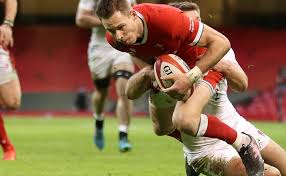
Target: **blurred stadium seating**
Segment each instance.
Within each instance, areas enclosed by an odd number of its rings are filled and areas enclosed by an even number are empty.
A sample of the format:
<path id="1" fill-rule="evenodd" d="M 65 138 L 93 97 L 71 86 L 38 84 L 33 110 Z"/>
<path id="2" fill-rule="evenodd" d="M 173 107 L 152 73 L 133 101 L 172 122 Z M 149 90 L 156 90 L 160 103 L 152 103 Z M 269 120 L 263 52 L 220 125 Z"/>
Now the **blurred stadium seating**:
<path id="1" fill-rule="evenodd" d="M 86 56 L 86 50 L 89 38 L 89 31 L 78 29 L 74 24 L 74 17 L 76 9 L 77 1 L 72 1 L 62 0 L 58 2 L 57 8 L 53 8 L 54 1 L 45 1 L 44 5 L 32 0 L 26 1 L 20 0 L 18 20 L 14 33 L 15 37 L 15 46 L 13 49 L 22 86 L 23 92 L 23 103 L 21 111 L 33 111 L 37 110 L 58 111 L 66 111 L 75 110 L 75 103 L 76 95 L 79 90 L 84 89 L 89 93 L 93 88 L 91 78 L 88 70 Z M 206 23 L 216 27 L 219 31 L 226 35 L 230 40 L 239 62 L 249 77 L 249 88 L 247 93 L 239 94 L 230 92 L 230 97 L 233 102 L 241 114 L 251 119 L 276 120 L 278 111 L 277 109 L 276 82 L 277 72 L 281 66 L 286 65 L 285 54 L 286 30 L 286 23 L 279 19 L 286 15 L 286 6 L 283 6 L 284 2 L 277 0 L 271 1 L 259 1 L 259 6 L 255 5 L 256 0 L 251 3 L 247 1 L 237 1 L 219 0 L 214 2 L 210 0 L 204 1 L 197 0 L 196 2 L 202 7 L 202 18 Z M 108 111 L 113 111 L 116 98 L 114 88 L 110 88 L 110 106 L 108 106 Z M 138 108 L 136 112 L 146 112 L 146 97 L 137 102 Z M 165 3 L 168 1 L 138 1 L 141 2 L 156 2 Z M 65 10 L 61 10 L 60 6 L 65 6 Z M 270 9 L 266 7 L 274 7 Z"/>

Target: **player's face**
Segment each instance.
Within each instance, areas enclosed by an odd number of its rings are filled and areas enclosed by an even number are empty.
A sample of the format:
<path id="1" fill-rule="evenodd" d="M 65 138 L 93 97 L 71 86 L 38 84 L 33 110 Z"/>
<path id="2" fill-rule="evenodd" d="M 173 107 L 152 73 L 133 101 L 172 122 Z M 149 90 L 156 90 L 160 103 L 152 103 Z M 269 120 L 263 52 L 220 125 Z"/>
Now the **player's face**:
<path id="1" fill-rule="evenodd" d="M 124 14 L 119 11 L 116 11 L 110 18 L 106 19 L 102 19 L 102 23 L 106 30 L 109 31 L 118 42 L 128 45 L 132 45 L 132 44 L 136 43 L 138 35 L 138 29 L 136 21 L 136 17 L 132 14 L 128 15 Z"/>
<path id="2" fill-rule="evenodd" d="M 201 21 L 201 18 L 199 12 L 195 10 L 191 10 L 193 11 L 184 11 L 184 14 L 188 16 L 190 18 L 188 19 L 195 20 Z"/>

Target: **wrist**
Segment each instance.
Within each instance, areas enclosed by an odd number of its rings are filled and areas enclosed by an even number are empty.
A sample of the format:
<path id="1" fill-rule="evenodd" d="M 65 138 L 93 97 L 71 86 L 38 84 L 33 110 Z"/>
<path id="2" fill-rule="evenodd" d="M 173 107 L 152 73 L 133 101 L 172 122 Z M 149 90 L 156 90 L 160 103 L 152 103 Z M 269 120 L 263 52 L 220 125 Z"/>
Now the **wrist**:
<path id="1" fill-rule="evenodd" d="M 12 20 L 6 19 L 3 21 L 3 25 L 6 25 L 10 27 L 11 28 L 13 28 L 14 24 L 14 21 Z"/>
<path id="2" fill-rule="evenodd" d="M 202 72 L 198 66 L 193 67 L 189 72 L 187 72 L 188 79 L 189 77 L 190 84 L 192 84 L 202 77 Z"/>

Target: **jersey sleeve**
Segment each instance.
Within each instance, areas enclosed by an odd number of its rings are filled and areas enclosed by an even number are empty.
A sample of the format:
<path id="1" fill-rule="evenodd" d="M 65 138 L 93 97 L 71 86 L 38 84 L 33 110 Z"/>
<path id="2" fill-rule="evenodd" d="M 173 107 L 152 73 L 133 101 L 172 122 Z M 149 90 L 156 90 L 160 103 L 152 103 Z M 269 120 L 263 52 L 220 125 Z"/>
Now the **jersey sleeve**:
<path id="1" fill-rule="evenodd" d="M 80 0 L 78 5 L 78 9 L 89 10 L 87 11 L 92 11 L 96 8 L 95 5 L 95 1 L 93 0 Z"/>
<path id="2" fill-rule="evenodd" d="M 190 20 L 183 12 L 175 8 L 167 8 L 160 11 L 159 10 L 160 15 L 158 15 L 156 20 L 155 21 L 160 31 L 167 33 L 167 35 L 171 35 L 172 38 L 175 38 L 180 40 L 184 43 L 194 46 L 198 43 L 202 35 L 203 31 L 204 25 L 202 22 L 194 20 Z"/>
<path id="3" fill-rule="evenodd" d="M 235 54 L 232 48 L 225 54 L 225 56 L 221 59 L 223 60 L 227 60 L 231 62 L 239 65 L 239 64 L 236 59 Z"/>
<path id="4" fill-rule="evenodd" d="M 187 40 L 185 41 L 189 42 L 190 45 L 195 46 L 199 41 L 201 37 L 203 32 L 204 24 L 202 22 L 193 20 L 190 20 L 189 30 L 186 34 L 186 38 Z"/>
<path id="5" fill-rule="evenodd" d="M 208 72 L 204 74 L 203 79 L 199 79 L 201 80 L 197 81 L 196 86 L 200 85 L 198 84 L 202 84 L 207 85 L 205 86 L 209 88 L 211 94 L 213 94 L 217 91 L 215 90 L 218 85 L 224 78 L 223 74 L 217 71 L 213 70 L 209 70 Z"/>
<path id="6" fill-rule="evenodd" d="M 111 34 L 107 31 L 105 37 L 106 37 L 106 41 L 113 47 L 115 47 L 115 42 Z"/>

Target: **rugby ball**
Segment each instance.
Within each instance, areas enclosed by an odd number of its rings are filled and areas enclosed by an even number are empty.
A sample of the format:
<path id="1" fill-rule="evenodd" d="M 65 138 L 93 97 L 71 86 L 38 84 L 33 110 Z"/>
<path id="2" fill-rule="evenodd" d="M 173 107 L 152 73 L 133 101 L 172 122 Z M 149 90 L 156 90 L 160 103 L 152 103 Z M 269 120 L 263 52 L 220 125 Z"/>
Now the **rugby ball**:
<path id="1" fill-rule="evenodd" d="M 166 54 L 164 55 L 158 56 L 154 65 L 154 72 L 156 81 L 158 85 L 162 90 L 172 86 L 173 82 L 174 81 L 168 80 L 162 80 L 161 77 L 167 75 L 181 73 L 187 73 L 190 69 L 186 63 L 179 57 L 173 54 Z"/>

